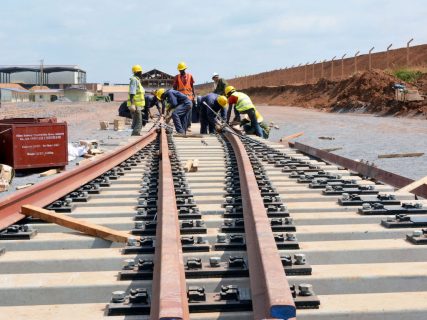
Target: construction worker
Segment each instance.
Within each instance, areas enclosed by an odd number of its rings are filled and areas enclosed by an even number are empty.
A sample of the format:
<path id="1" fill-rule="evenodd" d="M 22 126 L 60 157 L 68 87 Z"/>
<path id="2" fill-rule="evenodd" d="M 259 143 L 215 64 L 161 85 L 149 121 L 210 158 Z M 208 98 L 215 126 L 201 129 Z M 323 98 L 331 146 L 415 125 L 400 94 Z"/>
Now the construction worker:
<path id="1" fill-rule="evenodd" d="M 223 96 L 213 93 L 209 94 L 204 96 L 199 97 L 197 102 L 200 107 L 200 133 L 203 134 L 211 133 L 215 133 L 215 119 L 218 114 L 224 121 L 226 116 L 227 98 Z M 208 105 L 206 107 L 205 103 Z"/>
<path id="2" fill-rule="evenodd" d="M 226 81 L 222 78 L 220 78 L 218 73 L 214 72 L 212 76 L 212 80 L 214 81 L 214 89 L 213 93 L 215 93 L 219 95 L 225 95 L 225 89 L 228 85 Z"/>
<path id="3" fill-rule="evenodd" d="M 163 89 L 158 89 L 156 92 L 156 96 L 158 100 L 164 102 L 166 109 L 167 113 L 171 113 L 172 120 L 173 120 L 176 131 L 181 134 L 185 134 L 187 130 L 187 123 L 189 119 L 189 115 L 191 111 L 192 106 L 192 102 L 187 96 L 180 92 L 172 89 L 167 90 Z"/>
<path id="4" fill-rule="evenodd" d="M 180 62 L 177 67 L 179 74 L 175 76 L 173 85 L 173 89 L 178 91 L 182 93 L 188 97 L 192 104 L 192 107 L 196 105 L 195 100 L 194 81 L 195 83 L 193 76 L 189 73 L 186 72 L 187 68 L 188 68 L 185 62 Z M 194 122 L 198 122 L 198 113 L 195 107 L 194 110 L 189 113 L 188 127 L 190 127 L 193 119 Z"/>
<path id="5" fill-rule="evenodd" d="M 129 90 L 129 95 L 127 105 L 132 115 L 132 126 L 133 130 L 131 136 L 139 136 L 142 128 L 142 111 L 145 105 L 145 96 L 144 98 L 145 91 L 141 84 L 142 76 L 142 67 L 139 65 L 133 65 L 132 70 L 133 75 L 130 79 Z"/>
<path id="6" fill-rule="evenodd" d="M 249 96 L 241 92 L 237 92 L 233 86 L 227 86 L 225 89 L 225 94 L 228 99 L 229 106 L 227 116 L 227 122 L 228 124 L 231 116 L 232 109 L 234 108 L 235 114 L 235 120 L 240 121 L 240 114 L 247 114 L 251 122 L 251 125 L 254 129 L 256 135 L 263 138 L 263 133 L 261 128 L 257 120 L 256 115 L 257 111 L 251 100 Z"/>
<path id="7" fill-rule="evenodd" d="M 245 114 L 242 119 L 240 123 L 241 128 L 242 127 L 246 134 L 255 134 L 255 128 L 253 127 L 251 122 L 248 116 Z M 257 111 L 256 112 L 256 118 L 258 123 L 262 130 L 263 135 L 261 136 L 265 139 L 268 139 L 270 130 L 270 128 L 263 120 L 263 118 L 261 114 Z"/>

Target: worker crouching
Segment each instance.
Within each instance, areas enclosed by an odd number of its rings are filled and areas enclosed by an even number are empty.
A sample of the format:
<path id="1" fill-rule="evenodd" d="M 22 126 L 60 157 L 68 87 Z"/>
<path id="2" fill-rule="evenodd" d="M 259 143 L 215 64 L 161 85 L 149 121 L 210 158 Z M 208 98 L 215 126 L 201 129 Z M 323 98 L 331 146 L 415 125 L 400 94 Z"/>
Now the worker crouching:
<path id="1" fill-rule="evenodd" d="M 157 99 L 162 102 L 164 102 L 166 109 L 167 116 L 170 115 L 173 121 L 177 133 L 184 134 L 186 133 L 189 119 L 189 115 L 191 111 L 192 107 L 192 102 L 187 96 L 180 92 L 172 89 L 168 90 L 162 89 L 158 89 L 156 92 Z"/>
<path id="2" fill-rule="evenodd" d="M 263 131 L 257 119 L 257 111 L 251 100 L 249 96 L 241 92 L 237 92 L 233 86 L 227 86 L 225 89 L 225 93 L 228 99 L 229 108 L 227 114 L 227 123 L 229 123 L 231 115 L 232 110 L 234 109 L 235 115 L 233 122 L 236 121 L 240 122 L 240 115 L 245 114 L 249 117 L 250 122 L 255 134 L 260 137 L 264 137 Z"/>
<path id="3" fill-rule="evenodd" d="M 139 136 L 142 128 L 142 112 L 144 108 L 145 104 L 145 91 L 141 84 L 142 76 L 142 67 L 139 65 L 133 65 L 132 70 L 133 76 L 130 78 L 129 91 L 127 106 L 132 115 L 132 136 Z"/>
<path id="4" fill-rule="evenodd" d="M 197 103 L 200 109 L 200 133 L 204 134 L 211 133 L 209 134 L 215 133 L 216 118 L 219 117 L 224 121 L 226 117 L 227 97 L 212 93 L 209 94 L 204 96 L 198 97 L 198 102 Z"/>

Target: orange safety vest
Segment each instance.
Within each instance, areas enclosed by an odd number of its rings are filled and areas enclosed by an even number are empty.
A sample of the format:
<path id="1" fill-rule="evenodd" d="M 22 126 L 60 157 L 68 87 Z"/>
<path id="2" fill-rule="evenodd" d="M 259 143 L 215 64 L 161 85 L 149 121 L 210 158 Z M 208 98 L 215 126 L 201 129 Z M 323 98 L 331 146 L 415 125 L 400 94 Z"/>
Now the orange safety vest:
<path id="1" fill-rule="evenodd" d="M 177 91 L 179 91 L 185 95 L 191 100 L 194 100 L 193 90 L 191 85 L 192 75 L 187 73 L 186 76 L 186 82 L 184 83 L 181 78 L 181 74 L 177 75 Z"/>

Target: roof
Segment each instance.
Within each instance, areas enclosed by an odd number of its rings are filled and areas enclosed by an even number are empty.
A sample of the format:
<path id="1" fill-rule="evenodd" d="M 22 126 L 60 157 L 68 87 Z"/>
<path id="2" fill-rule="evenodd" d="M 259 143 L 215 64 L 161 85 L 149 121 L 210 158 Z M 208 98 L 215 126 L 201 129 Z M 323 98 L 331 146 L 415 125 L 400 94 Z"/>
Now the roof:
<path id="1" fill-rule="evenodd" d="M 31 71 L 36 72 L 40 71 L 41 67 L 40 65 L 0 65 L 0 72 L 7 73 L 13 73 Z M 79 66 L 75 65 L 44 65 L 43 68 L 43 72 L 46 73 L 59 72 L 66 71 L 83 72 L 87 72 L 79 68 Z"/>
<path id="2" fill-rule="evenodd" d="M 40 94 L 54 94 L 63 93 L 64 90 L 60 89 L 51 89 L 47 88 L 49 89 L 32 90 L 31 89 L 31 93 Z"/>
<path id="3" fill-rule="evenodd" d="M 46 86 L 34 86 L 29 89 L 30 91 L 41 90 L 49 90 L 50 88 Z"/>
<path id="4" fill-rule="evenodd" d="M 19 84 L 11 83 L 0 83 L 0 89 L 4 89 L 16 92 L 30 92 Z"/>
<path id="5" fill-rule="evenodd" d="M 153 69 L 151 70 L 146 72 L 142 74 L 142 78 L 145 79 L 174 79 L 174 76 L 171 75 L 157 69 Z"/>

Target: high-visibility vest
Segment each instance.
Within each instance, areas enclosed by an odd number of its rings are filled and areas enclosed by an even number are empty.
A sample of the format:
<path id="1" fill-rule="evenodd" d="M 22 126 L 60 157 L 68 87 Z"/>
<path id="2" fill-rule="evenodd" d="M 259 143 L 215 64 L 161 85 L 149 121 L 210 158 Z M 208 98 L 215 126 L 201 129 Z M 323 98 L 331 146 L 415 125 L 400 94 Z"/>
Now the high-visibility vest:
<path id="1" fill-rule="evenodd" d="M 177 75 L 177 88 L 176 90 L 182 93 L 188 97 L 191 101 L 194 100 L 193 90 L 191 85 L 192 79 L 192 75 L 187 73 L 186 76 L 186 80 L 185 85 L 183 82 L 181 78 L 181 75 Z"/>
<path id="2" fill-rule="evenodd" d="M 134 103 L 136 107 L 141 107 L 142 109 L 145 105 L 145 91 L 140 82 L 139 78 L 134 76 L 130 78 L 132 79 L 130 80 L 135 79 L 137 83 L 137 91 L 133 98 Z M 129 93 L 128 98 L 127 105 L 128 107 L 131 106 L 130 95 Z M 129 86 L 129 92 L 130 90 L 130 84 Z"/>
<path id="3" fill-rule="evenodd" d="M 232 95 L 237 97 L 238 98 L 237 102 L 235 106 L 236 110 L 240 113 L 251 109 L 255 109 L 255 107 L 252 102 L 249 96 L 241 92 L 234 92 Z"/>

